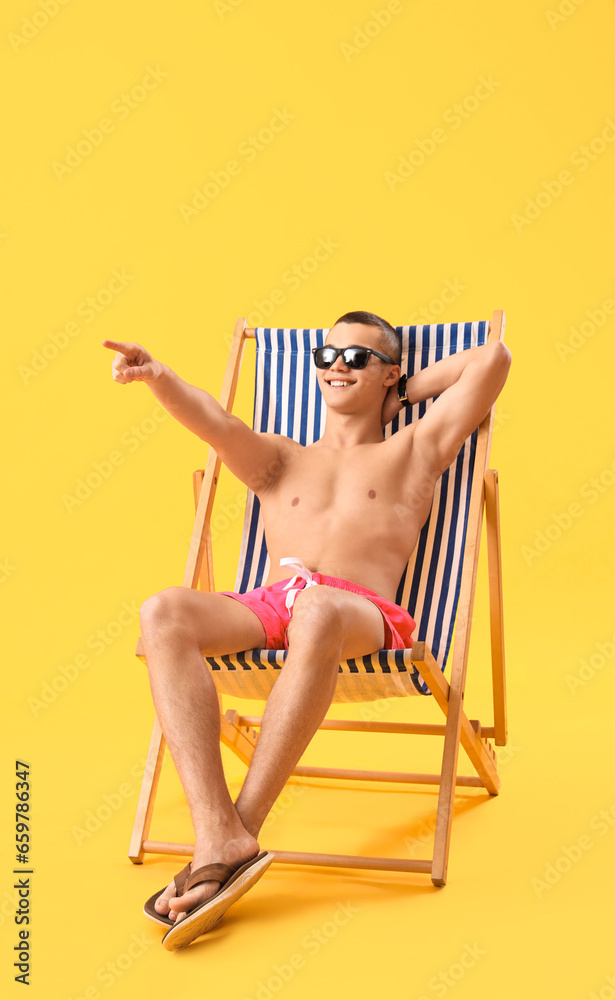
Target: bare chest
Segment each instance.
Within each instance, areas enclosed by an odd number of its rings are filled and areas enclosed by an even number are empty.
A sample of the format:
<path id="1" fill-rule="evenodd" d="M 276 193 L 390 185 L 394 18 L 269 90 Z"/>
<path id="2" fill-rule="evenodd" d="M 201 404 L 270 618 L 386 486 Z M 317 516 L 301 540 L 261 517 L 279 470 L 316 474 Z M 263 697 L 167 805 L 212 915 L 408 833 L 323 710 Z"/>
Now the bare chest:
<path id="1" fill-rule="evenodd" d="M 276 483 L 263 500 L 263 510 L 272 518 L 279 517 L 286 523 L 294 523 L 299 530 L 302 521 L 326 516 L 330 518 L 343 517 L 346 523 L 369 526 L 370 519 L 376 519 L 407 499 L 412 480 L 411 459 L 397 448 L 389 447 L 390 441 L 377 444 L 368 444 L 341 451 L 315 447 L 298 450 Z"/>

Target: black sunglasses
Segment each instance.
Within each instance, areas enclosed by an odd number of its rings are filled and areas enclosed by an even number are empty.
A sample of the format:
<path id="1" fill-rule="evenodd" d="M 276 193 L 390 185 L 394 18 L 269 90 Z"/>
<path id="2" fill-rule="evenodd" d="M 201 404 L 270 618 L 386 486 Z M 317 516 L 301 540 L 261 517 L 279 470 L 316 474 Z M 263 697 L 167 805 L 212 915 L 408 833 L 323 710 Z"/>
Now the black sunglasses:
<path id="1" fill-rule="evenodd" d="M 320 369 L 327 369 L 342 355 L 344 364 L 350 369 L 362 369 L 366 367 L 371 354 L 390 364 L 396 364 L 394 360 L 384 354 L 372 349 L 358 346 L 353 346 L 345 348 L 339 348 L 331 346 L 320 346 L 312 349 L 315 366 Z"/>

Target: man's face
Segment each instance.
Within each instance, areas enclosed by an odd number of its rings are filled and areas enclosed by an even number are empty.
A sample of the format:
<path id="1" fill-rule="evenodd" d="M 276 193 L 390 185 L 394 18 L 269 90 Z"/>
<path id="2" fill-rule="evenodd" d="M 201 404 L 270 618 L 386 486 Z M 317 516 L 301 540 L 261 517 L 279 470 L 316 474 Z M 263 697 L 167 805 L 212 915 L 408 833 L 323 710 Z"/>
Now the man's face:
<path id="1" fill-rule="evenodd" d="M 372 400 L 383 399 L 389 386 L 395 383 L 399 376 L 400 368 L 396 365 L 390 365 L 373 355 L 369 356 L 367 366 L 362 369 L 352 369 L 345 365 L 341 354 L 328 369 L 316 369 L 318 381 L 325 402 L 330 406 L 343 412 L 356 409 L 364 409 Z M 341 348 L 355 346 L 371 348 L 389 356 L 389 352 L 383 347 L 379 328 L 362 324 L 350 324 L 342 323 L 331 328 L 325 341 L 326 345 Z"/>

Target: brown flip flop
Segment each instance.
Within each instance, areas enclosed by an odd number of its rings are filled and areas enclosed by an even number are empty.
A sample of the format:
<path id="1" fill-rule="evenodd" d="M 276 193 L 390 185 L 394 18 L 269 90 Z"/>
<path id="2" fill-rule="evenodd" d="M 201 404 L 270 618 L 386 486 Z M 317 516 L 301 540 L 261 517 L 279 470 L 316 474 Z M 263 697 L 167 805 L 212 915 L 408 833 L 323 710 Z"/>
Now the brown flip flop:
<path id="1" fill-rule="evenodd" d="M 144 905 L 143 912 L 148 918 L 168 929 L 175 926 L 175 921 L 170 919 L 169 916 L 160 913 L 156 910 L 154 905 L 157 900 L 166 890 L 169 886 L 166 886 L 160 890 L 149 898 Z M 186 884 L 191 875 L 191 861 L 174 877 L 176 896 L 182 896 L 187 890 Z M 236 870 L 225 864 L 224 868 L 232 871 Z M 208 878 L 220 880 L 212 874 Z M 203 877 L 200 881 L 206 881 Z"/>
<path id="2" fill-rule="evenodd" d="M 187 877 L 185 868 L 176 878 L 176 885 L 181 880 L 181 894 L 208 880 L 222 881 L 219 890 L 210 898 L 197 906 L 178 921 L 168 922 L 171 926 L 161 942 L 166 950 L 176 950 L 184 947 L 196 938 L 216 926 L 228 908 L 258 881 L 275 858 L 274 853 L 262 851 L 254 857 L 238 867 L 220 863 L 203 866 Z M 145 915 L 152 916 L 146 909 L 162 893 L 158 893 L 146 902 Z M 160 914 L 156 914 L 156 921 L 167 925 L 167 918 L 162 918 Z"/>

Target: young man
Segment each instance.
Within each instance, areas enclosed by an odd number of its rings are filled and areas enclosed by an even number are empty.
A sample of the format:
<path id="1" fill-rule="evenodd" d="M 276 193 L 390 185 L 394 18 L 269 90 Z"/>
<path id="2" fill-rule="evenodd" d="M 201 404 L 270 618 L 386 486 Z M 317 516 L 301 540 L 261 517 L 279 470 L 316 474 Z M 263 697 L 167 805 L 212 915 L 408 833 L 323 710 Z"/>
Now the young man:
<path id="1" fill-rule="evenodd" d="M 146 914 L 169 928 L 164 947 L 179 948 L 216 924 L 230 904 L 257 880 L 274 857 L 260 848 L 257 838 L 261 825 L 327 712 L 335 690 L 339 661 L 381 649 L 411 647 L 415 621 L 394 603 L 398 582 L 430 509 L 437 480 L 490 409 L 506 381 L 512 357 L 501 341 L 469 349 L 436 362 L 407 380 L 404 395 L 398 334 L 386 321 L 368 312 L 350 312 L 339 318 L 314 356 L 318 383 L 328 412 L 323 437 L 306 447 L 280 434 L 258 433 L 224 410 L 208 392 L 188 384 L 137 344 L 103 340 L 103 346 L 115 350 L 113 377 L 119 384 L 144 380 L 158 400 L 177 420 L 215 448 L 223 463 L 260 498 L 271 568 L 266 586 L 244 596 L 170 587 L 148 598 L 141 607 L 141 628 L 155 709 L 188 800 L 195 833 L 193 864 L 146 904 Z M 214 684 L 201 656 L 258 648 L 286 648 L 289 654 L 265 706 L 257 747 L 240 793 L 233 804 L 225 782 L 220 755 L 218 702 Z M 384 440 L 383 428 L 404 405 L 437 396 L 423 418 Z"/>

